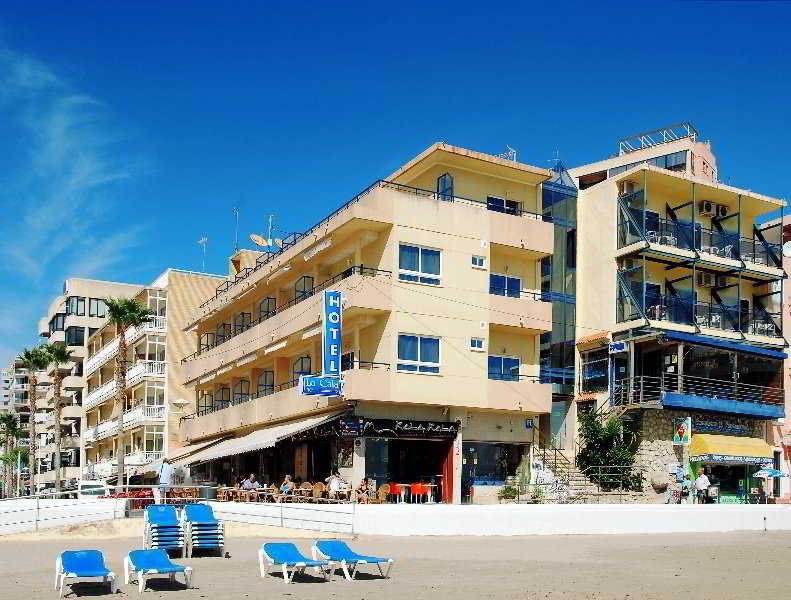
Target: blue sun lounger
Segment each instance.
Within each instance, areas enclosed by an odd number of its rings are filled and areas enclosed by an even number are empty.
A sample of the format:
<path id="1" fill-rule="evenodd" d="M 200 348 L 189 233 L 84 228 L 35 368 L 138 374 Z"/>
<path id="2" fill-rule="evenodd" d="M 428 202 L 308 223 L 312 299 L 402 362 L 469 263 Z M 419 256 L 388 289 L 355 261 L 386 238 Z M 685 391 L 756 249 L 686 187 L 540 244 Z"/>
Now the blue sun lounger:
<path id="1" fill-rule="evenodd" d="M 183 525 L 180 521 L 175 507 L 171 505 L 156 504 L 147 506 L 144 515 L 144 548 L 179 549 L 183 555 L 185 543 L 185 538 Z"/>
<path id="2" fill-rule="evenodd" d="M 193 568 L 173 563 L 164 549 L 131 550 L 124 559 L 124 567 L 125 583 L 129 585 L 131 576 L 136 573 L 138 581 L 139 593 L 143 593 L 146 583 L 146 579 L 152 575 L 168 575 L 171 582 L 175 581 L 175 573 L 184 573 L 186 587 L 191 589 L 193 580 Z"/>
<path id="3" fill-rule="evenodd" d="M 104 554 L 97 550 L 79 550 L 77 551 L 64 551 L 56 558 L 55 573 L 55 590 L 59 590 L 59 596 L 63 597 L 63 589 L 66 579 L 89 578 L 96 578 L 101 577 L 104 583 L 109 583 L 111 595 L 115 593 L 116 585 L 116 578 L 113 572 L 107 569 Z"/>
<path id="4" fill-rule="evenodd" d="M 285 584 L 292 583 L 296 572 L 303 574 L 306 568 L 314 568 L 317 573 L 321 573 L 327 582 L 332 580 L 332 562 L 325 560 L 312 560 L 302 555 L 293 543 L 264 543 L 259 550 L 259 562 L 261 578 L 271 574 L 269 567 L 281 567 Z M 292 571 L 289 576 L 289 567 Z"/>
<path id="5" fill-rule="evenodd" d="M 210 548 L 217 549 L 221 557 L 224 552 L 224 522 L 216 519 L 211 506 L 204 504 L 185 504 L 181 518 L 185 534 L 187 557 L 192 557 L 194 548 Z"/>
<path id="6" fill-rule="evenodd" d="M 322 558 L 340 564 L 346 579 L 350 581 L 356 577 L 357 567 L 362 564 L 376 564 L 382 577 L 388 578 L 394 562 L 393 558 L 385 558 L 362 555 L 353 552 L 345 542 L 338 540 L 318 540 L 313 543 L 312 550 L 313 558 L 316 559 Z M 388 565 L 386 572 L 381 568 L 384 563 Z"/>

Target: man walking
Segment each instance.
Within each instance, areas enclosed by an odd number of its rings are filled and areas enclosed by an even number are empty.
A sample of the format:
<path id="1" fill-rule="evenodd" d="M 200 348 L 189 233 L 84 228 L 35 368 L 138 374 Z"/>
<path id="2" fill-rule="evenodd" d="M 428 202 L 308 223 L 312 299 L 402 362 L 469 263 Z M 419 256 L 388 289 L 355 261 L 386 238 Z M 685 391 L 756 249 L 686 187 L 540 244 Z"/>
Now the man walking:
<path id="1" fill-rule="evenodd" d="M 708 488 L 711 484 L 710 481 L 705 472 L 705 468 L 701 467 L 700 473 L 695 482 L 695 486 L 697 501 L 698 503 L 703 504 L 706 502 L 706 496 Z"/>
<path id="2" fill-rule="evenodd" d="M 168 458 L 166 456 L 162 461 L 159 471 L 158 478 L 158 483 L 160 487 L 154 487 L 153 490 L 154 499 L 156 504 L 166 503 L 166 498 L 169 487 L 168 487 L 172 482 L 173 468 Z"/>

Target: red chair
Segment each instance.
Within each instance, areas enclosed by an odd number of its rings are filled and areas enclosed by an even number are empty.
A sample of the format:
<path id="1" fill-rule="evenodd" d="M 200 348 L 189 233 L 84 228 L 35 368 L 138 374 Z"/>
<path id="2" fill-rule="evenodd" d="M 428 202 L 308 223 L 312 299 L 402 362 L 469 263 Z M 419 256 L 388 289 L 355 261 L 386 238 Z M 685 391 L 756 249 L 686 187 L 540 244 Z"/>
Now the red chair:
<path id="1" fill-rule="evenodd" d="M 428 488 L 425 484 L 419 483 L 415 483 L 411 485 L 411 499 L 414 503 L 416 498 L 418 499 L 422 496 L 428 496 Z"/>
<path id="2" fill-rule="evenodd" d="M 394 483 L 389 483 L 389 496 L 395 496 L 395 502 L 397 502 L 400 497 L 401 493 L 401 485 Z"/>

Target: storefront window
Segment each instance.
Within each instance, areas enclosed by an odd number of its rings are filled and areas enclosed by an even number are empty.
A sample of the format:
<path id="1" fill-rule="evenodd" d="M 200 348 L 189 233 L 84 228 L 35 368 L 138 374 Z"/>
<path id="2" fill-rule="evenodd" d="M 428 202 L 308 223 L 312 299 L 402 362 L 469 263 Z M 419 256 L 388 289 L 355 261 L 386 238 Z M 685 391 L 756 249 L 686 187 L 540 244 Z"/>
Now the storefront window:
<path id="1" fill-rule="evenodd" d="M 478 442 L 464 442 L 463 447 L 463 459 L 462 463 L 463 479 L 469 485 L 480 485 L 491 484 L 504 485 L 507 478 L 516 476 L 521 462 L 528 451 L 528 445 Z"/>
<path id="2" fill-rule="evenodd" d="M 608 383 L 609 354 L 607 348 L 595 351 L 584 353 L 582 357 L 581 391 L 586 392 L 593 392 L 607 389 Z"/>
<path id="3" fill-rule="evenodd" d="M 700 346 L 684 345 L 684 374 L 689 376 L 721 380 L 732 380 L 734 371 L 733 353 L 725 350 Z"/>
<path id="4" fill-rule="evenodd" d="M 783 388 L 783 361 L 767 357 L 740 353 L 737 358 L 738 363 L 739 383 L 767 387 Z"/>

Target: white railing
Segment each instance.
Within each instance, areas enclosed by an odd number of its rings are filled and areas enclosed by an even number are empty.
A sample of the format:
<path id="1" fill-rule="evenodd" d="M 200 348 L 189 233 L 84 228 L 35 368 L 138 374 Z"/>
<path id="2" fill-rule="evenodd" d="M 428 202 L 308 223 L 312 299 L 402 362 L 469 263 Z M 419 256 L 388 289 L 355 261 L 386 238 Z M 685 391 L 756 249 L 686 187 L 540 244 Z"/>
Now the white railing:
<path id="1" fill-rule="evenodd" d="M 139 466 L 163 458 L 165 452 L 159 451 L 139 451 L 125 456 L 125 465 Z"/>
<path id="2" fill-rule="evenodd" d="M 113 434 L 117 433 L 118 429 L 118 422 L 117 418 L 112 420 L 106 421 L 98 424 L 96 428 L 96 439 L 101 439 Z"/>
<path id="3" fill-rule="evenodd" d="M 145 377 L 150 376 L 164 376 L 166 371 L 166 361 L 139 361 L 130 367 L 127 373 L 127 386 L 130 387 L 136 384 Z"/>
<path id="4" fill-rule="evenodd" d="M 126 411 L 123 415 L 123 428 L 127 429 L 141 423 L 149 421 L 164 421 L 165 415 L 165 406 L 149 406 L 141 405 Z"/>
<path id="5" fill-rule="evenodd" d="M 83 401 L 83 406 L 87 410 L 100 404 L 112 396 L 115 392 L 115 381 L 112 379 L 89 392 L 85 397 Z"/>
<path id="6" fill-rule="evenodd" d="M 96 441 L 96 427 L 91 427 L 84 430 L 82 434 L 83 441 L 87 444 L 88 443 L 92 443 Z"/>
<path id="7" fill-rule="evenodd" d="M 131 344 L 147 333 L 166 333 L 167 327 L 167 318 L 164 316 L 155 316 L 150 318 L 147 322 L 138 327 L 132 327 L 128 329 L 125 334 L 127 344 Z M 93 355 L 87 359 L 84 364 L 84 371 L 86 375 L 90 374 L 114 357 L 118 350 L 119 343 L 117 336 Z"/>

